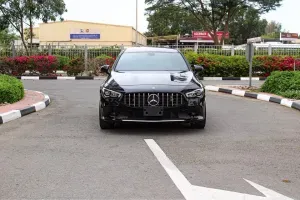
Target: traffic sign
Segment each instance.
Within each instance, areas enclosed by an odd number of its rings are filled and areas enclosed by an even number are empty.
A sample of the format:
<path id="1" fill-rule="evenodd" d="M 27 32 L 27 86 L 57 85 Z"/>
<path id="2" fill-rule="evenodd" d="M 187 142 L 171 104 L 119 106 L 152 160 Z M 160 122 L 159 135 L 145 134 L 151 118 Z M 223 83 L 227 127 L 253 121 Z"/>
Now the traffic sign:
<path id="1" fill-rule="evenodd" d="M 251 43 L 261 42 L 262 40 L 262 38 L 260 37 L 254 37 L 256 38 L 251 38 L 247 39 L 247 42 L 248 44 Z"/>

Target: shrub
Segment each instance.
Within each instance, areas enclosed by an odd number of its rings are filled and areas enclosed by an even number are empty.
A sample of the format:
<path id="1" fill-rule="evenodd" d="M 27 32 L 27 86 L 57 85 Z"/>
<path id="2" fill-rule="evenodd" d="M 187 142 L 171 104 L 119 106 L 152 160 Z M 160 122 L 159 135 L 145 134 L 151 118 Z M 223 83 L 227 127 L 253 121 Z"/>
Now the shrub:
<path id="1" fill-rule="evenodd" d="M 114 56 L 101 55 L 97 57 L 96 56 L 96 60 L 98 60 L 100 65 L 110 65 L 111 68 L 114 63 L 116 59 L 116 57 Z"/>
<path id="2" fill-rule="evenodd" d="M 114 57 L 109 56 L 105 55 L 101 55 L 99 56 L 94 59 L 90 59 L 88 62 L 88 69 L 90 72 L 91 70 L 93 74 L 97 76 L 101 73 L 100 71 L 100 67 L 104 65 L 110 65 L 111 68 L 116 58 Z"/>
<path id="3" fill-rule="evenodd" d="M 65 67 L 69 65 L 70 61 L 69 57 L 57 55 L 54 56 L 57 58 L 58 64 L 57 70 L 63 70 L 64 68 Z"/>
<path id="4" fill-rule="evenodd" d="M 16 102 L 20 100 L 24 97 L 24 87 L 21 81 L 11 76 L 5 75 L 0 75 L 0 103 L 12 103 Z"/>
<path id="5" fill-rule="evenodd" d="M 261 89 L 262 92 L 267 92 L 283 96 L 289 98 L 295 98 L 300 99 L 300 71 L 280 71 L 275 71 L 274 73 L 273 71 L 262 86 Z"/>
<path id="6" fill-rule="evenodd" d="M 0 57 L 0 74 L 11 74 L 11 68 L 8 62 L 8 61 L 7 57 Z"/>
<path id="7" fill-rule="evenodd" d="M 249 64 L 244 56 L 224 56 L 209 54 L 197 54 L 194 52 L 189 52 L 185 54 L 185 56 L 190 64 L 197 64 L 205 66 L 205 71 L 199 73 L 199 76 L 209 76 L 232 77 L 240 77 L 249 76 Z M 270 75 L 274 71 L 289 71 L 293 70 L 294 66 L 294 57 L 288 56 L 255 56 L 253 60 L 253 76 L 261 76 L 266 77 Z M 300 61 L 296 61 L 296 69 L 300 69 Z"/>
<path id="8" fill-rule="evenodd" d="M 27 56 L 19 56 L 21 57 L 9 58 L 8 57 L 7 62 L 11 70 L 11 74 L 16 76 L 20 76 L 24 74 L 26 70 L 30 70 L 30 68 L 28 64 L 29 62 L 29 57 Z"/>
<path id="9" fill-rule="evenodd" d="M 281 96 L 292 99 L 300 99 L 300 90 L 290 90 L 283 92 L 279 92 L 278 94 Z"/>
<path id="10" fill-rule="evenodd" d="M 21 57 L 8 58 L 4 58 L 0 59 L 0 72 L 4 74 L 19 76 L 23 75 L 27 69 L 29 71 L 31 75 L 34 74 L 47 75 L 55 73 L 59 63 L 55 56 L 19 56 Z"/>
<path id="11" fill-rule="evenodd" d="M 28 67 L 30 71 L 36 71 L 40 73 L 40 75 L 50 75 L 55 73 L 59 64 L 57 58 L 54 56 L 30 56 L 29 59 Z"/>
<path id="12" fill-rule="evenodd" d="M 203 76 L 211 76 L 228 77 L 232 77 L 248 76 L 248 63 L 245 57 L 243 56 L 222 56 L 206 54 L 202 54 L 197 58 L 195 64 L 203 65 L 205 69 L 205 70 L 198 75 Z M 255 67 L 253 71 L 255 74 Z"/>
<path id="13" fill-rule="evenodd" d="M 64 71 L 67 71 L 68 76 L 76 76 L 81 73 L 84 72 L 85 68 L 84 61 L 82 58 L 75 58 L 70 61 L 68 66 L 65 66 Z"/>
<path id="14" fill-rule="evenodd" d="M 186 58 L 190 64 L 195 64 L 197 59 L 199 56 L 196 52 L 193 51 L 189 51 L 191 52 L 188 52 L 184 54 Z"/>

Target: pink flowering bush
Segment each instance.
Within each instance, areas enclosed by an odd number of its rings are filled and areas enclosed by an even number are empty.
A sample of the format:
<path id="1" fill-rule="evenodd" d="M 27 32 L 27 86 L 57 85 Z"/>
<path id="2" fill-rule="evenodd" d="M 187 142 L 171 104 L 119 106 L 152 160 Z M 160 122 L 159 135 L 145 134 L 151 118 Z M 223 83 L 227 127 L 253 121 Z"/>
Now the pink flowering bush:
<path id="1" fill-rule="evenodd" d="M 21 56 L 19 57 L 11 58 L 7 58 L 7 62 L 10 67 L 11 71 L 11 74 L 15 76 L 20 76 L 25 73 L 26 69 L 27 71 L 29 67 L 28 65 L 29 61 L 29 57 L 25 56 Z"/>
<path id="2" fill-rule="evenodd" d="M 10 74 L 16 76 L 22 76 L 25 72 L 27 69 L 30 73 L 31 74 L 38 73 L 41 75 L 46 75 L 44 76 L 55 74 L 57 68 L 59 64 L 57 58 L 54 56 L 19 56 L 21 57 L 7 58 L 1 58 L 0 67 L 0 72 L 4 74 Z"/>
<path id="3" fill-rule="evenodd" d="M 58 59 L 54 56 L 30 56 L 27 70 L 31 71 L 35 71 L 40 73 L 40 75 L 45 75 L 43 76 L 54 74 L 56 71 L 59 64 Z"/>

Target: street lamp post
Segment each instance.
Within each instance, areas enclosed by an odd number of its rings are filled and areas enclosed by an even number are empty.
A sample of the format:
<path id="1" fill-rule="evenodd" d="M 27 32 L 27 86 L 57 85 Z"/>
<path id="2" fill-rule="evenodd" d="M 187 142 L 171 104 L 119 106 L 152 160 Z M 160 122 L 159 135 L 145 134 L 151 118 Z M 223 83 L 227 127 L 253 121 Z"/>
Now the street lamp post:
<path id="1" fill-rule="evenodd" d="M 138 0 L 136 0 L 136 47 L 138 44 Z"/>

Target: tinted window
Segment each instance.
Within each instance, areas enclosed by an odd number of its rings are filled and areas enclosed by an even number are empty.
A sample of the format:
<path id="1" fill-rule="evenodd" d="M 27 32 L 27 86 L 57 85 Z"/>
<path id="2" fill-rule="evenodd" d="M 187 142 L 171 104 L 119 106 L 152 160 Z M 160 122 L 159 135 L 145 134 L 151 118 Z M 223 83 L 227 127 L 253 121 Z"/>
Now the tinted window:
<path id="1" fill-rule="evenodd" d="M 118 62 L 115 70 L 118 71 L 184 71 L 188 70 L 188 67 L 185 61 L 180 53 L 160 52 L 141 52 L 127 53 L 125 52 L 120 58 Z"/>

